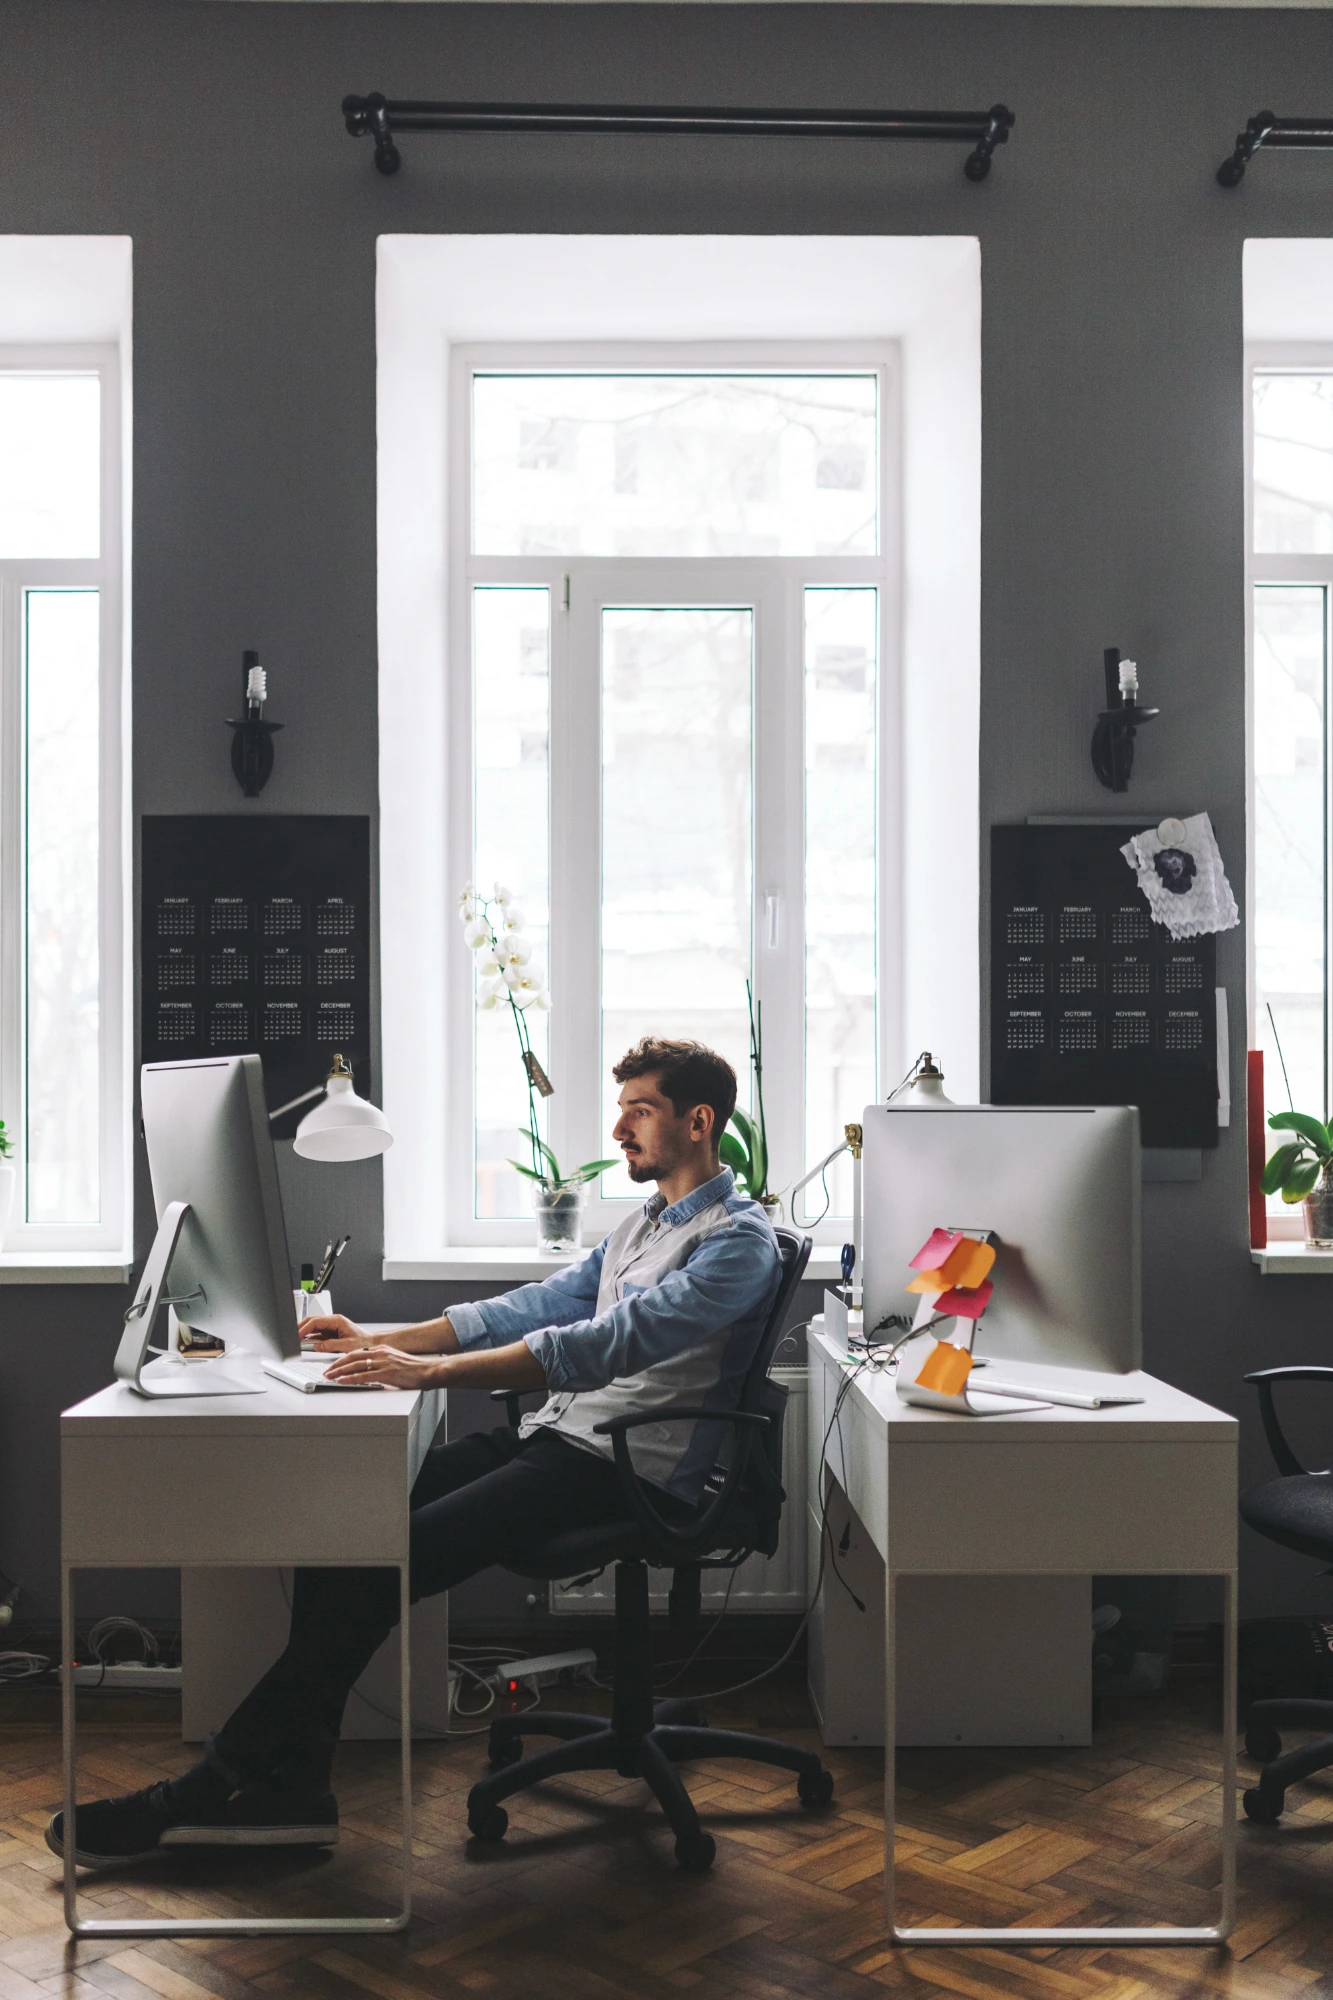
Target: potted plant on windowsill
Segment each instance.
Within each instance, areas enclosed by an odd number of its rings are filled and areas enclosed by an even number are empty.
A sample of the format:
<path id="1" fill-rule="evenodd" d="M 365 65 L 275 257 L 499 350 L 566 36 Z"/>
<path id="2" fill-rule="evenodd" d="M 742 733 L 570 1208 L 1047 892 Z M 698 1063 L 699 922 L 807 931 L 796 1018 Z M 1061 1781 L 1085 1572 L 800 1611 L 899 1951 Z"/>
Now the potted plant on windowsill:
<path id="1" fill-rule="evenodd" d="M 465 941 L 475 955 L 478 1010 L 486 1014 L 508 1007 L 515 1029 L 527 1085 L 529 1116 L 526 1127 L 517 1128 L 529 1147 L 531 1166 L 513 1159 L 508 1163 L 531 1183 L 539 1251 L 560 1256 L 579 1249 L 588 1186 L 600 1173 L 618 1164 L 614 1159 L 596 1159 L 562 1175 L 554 1150 L 539 1136 L 539 1099 L 551 1096 L 554 1089 L 531 1045 L 526 1016 L 529 1009 L 550 1010 L 550 995 L 532 963 L 532 946 L 523 931 L 523 916 L 509 890 L 497 882 L 490 898 L 478 895 L 469 883 L 458 898 Z"/>
<path id="2" fill-rule="evenodd" d="M 781 1205 L 778 1197 L 769 1193 L 767 1184 L 769 1161 L 763 1093 L 762 1001 L 756 1006 L 748 979 L 746 987 L 750 1034 L 750 1060 L 755 1089 L 756 1117 L 737 1107 L 719 1143 L 719 1155 L 722 1164 L 730 1168 L 742 1190 L 764 1207 L 772 1219 L 780 1219 Z"/>
<path id="3" fill-rule="evenodd" d="M 13 1162 L 13 1143 L 7 1131 L 4 1120 L 0 1118 L 0 1248 L 2 1248 L 12 1209 L 16 1182 L 16 1168 Z"/>
<path id="4" fill-rule="evenodd" d="M 1310 1115 L 1291 1110 L 1272 1114 L 1268 1121 L 1270 1129 L 1296 1135 L 1268 1158 L 1260 1185 L 1267 1196 L 1278 1192 L 1287 1205 L 1302 1204 L 1307 1242 L 1311 1248 L 1333 1250 L 1333 1135 L 1324 1123 Z"/>

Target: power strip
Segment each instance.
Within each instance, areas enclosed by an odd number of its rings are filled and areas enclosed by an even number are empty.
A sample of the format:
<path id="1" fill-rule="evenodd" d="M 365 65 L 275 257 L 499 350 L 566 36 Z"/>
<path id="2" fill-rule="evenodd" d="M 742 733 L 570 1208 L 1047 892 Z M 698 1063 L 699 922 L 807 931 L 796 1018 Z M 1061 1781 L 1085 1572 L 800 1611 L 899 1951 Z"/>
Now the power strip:
<path id="1" fill-rule="evenodd" d="M 183 1683 L 183 1670 L 181 1666 L 151 1665 L 138 1661 L 101 1664 L 76 1664 L 74 1668 L 75 1687 L 95 1687 L 143 1692 L 160 1692 L 179 1691 Z M 63 1669 L 57 1669 L 57 1677 L 63 1681 Z"/>
<path id="2" fill-rule="evenodd" d="M 562 1682 L 568 1683 L 580 1678 L 592 1679 L 596 1669 L 596 1653 L 587 1647 L 544 1655 L 518 1659 L 503 1663 L 494 1670 L 491 1681 L 501 1692 L 516 1693 L 524 1689 L 536 1694 L 542 1687 Z"/>

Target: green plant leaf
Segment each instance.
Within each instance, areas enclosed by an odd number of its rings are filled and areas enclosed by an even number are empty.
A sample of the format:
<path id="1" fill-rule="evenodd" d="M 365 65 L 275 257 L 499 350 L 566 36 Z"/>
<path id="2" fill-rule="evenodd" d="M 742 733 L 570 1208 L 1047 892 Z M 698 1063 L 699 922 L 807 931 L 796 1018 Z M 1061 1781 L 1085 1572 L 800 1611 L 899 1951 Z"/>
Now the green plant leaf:
<path id="1" fill-rule="evenodd" d="M 1307 1114 L 1291 1111 L 1273 1113 L 1268 1122 L 1271 1129 L 1277 1130 L 1290 1129 L 1303 1136 L 1315 1149 L 1323 1160 L 1333 1154 L 1333 1141 L 1326 1126 L 1317 1119 Z"/>
<path id="2" fill-rule="evenodd" d="M 585 1185 L 594 1179 L 601 1173 L 620 1163 L 614 1159 L 605 1159 L 585 1163 L 570 1174 L 562 1184 L 569 1187 Z"/>
<path id="3" fill-rule="evenodd" d="M 523 1165 L 517 1161 L 510 1159 L 508 1163 L 519 1173 L 543 1186 L 548 1185 L 547 1178 L 529 1167 Z"/>
<path id="4" fill-rule="evenodd" d="M 1293 1143 L 1281 1147 L 1272 1154 L 1266 1163 L 1261 1176 L 1261 1189 L 1265 1195 L 1272 1195 L 1282 1187 L 1305 1149 L 1301 1143 Z"/>
<path id="5" fill-rule="evenodd" d="M 759 1124 L 749 1113 L 738 1107 L 733 1113 L 731 1121 L 743 1139 L 747 1155 L 745 1170 L 746 1191 L 756 1199 L 765 1191 L 767 1170 L 767 1151 L 763 1132 Z M 725 1164 L 734 1165 L 724 1154 L 720 1142 L 719 1153 Z"/>
<path id="6" fill-rule="evenodd" d="M 1291 1206 L 1304 1199 L 1312 1190 L 1319 1178 L 1320 1167 L 1318 1162 L 1311 1162 L 1307 1165 L 1299 1166 L 1287 1179 L 1281 1190 L 1281 1199 Z"/>
<path id="7" fill-rule="evenodd" d="M 741 1184 L 748 1189 L 750 1174 L 750 1156 L 735 1133 L 728 1130 L 723 1134 L 719 1144 L 719 1156 L 721 1164 L 731 1170 Z"/>

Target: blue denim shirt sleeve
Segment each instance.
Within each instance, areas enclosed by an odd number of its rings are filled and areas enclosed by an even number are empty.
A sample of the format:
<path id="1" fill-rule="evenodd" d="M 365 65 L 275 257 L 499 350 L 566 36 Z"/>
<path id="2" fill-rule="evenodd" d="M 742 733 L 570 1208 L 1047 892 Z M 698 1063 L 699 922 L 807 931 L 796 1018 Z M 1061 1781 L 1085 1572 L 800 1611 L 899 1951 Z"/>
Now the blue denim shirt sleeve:
<path id="1" fill-rule="evenodd" d="M 554 1391 L 589 1391 L 637 1374 L 690 1348 L 724 1327 L 764 1313 L 777 1290 L 780 1268 L 776 1246 L 764 1223 L 741 1214 L 702 1240 L 685 1263 L 642 1291 L 629 1293 L 605 1313 L 571 1323 L 549 1325 L 525 1334 L 526 1343 L 543 1367 L 548 1387 Z"/>
<path id="2" fill-rule="evenodd" d="M 534 1329 L 580 1322 L 595 1312 L 605 1248 L 605 1241 L 578 1264 L 555 1272 L 548 1281 L 528 1284 L 498 1298 L 448 1308 L 447 1315 L 462 1350 L 506 1346 Z"/>

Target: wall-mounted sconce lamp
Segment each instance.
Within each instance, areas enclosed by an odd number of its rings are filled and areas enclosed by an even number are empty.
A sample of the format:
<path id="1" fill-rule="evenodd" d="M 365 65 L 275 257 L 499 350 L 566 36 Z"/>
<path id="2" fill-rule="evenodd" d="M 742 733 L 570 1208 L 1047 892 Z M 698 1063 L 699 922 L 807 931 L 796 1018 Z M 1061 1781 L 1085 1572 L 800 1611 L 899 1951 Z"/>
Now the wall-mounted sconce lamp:
<path id="1" fill-rule="evenodd" d="M 1134 740 L 1137 729 L 1159 715 L 1160 709 L 1139 706 L 1138 667 L 1133 660 L 1122 659 L 1118 647 L 1109 647 L 1104 652 L 1106 707 L 1099 715 L 1092 737 L 1091 757 L 1094 770 L 1102 785 L 1116 792 L 1126 792 L 1133 767 Z"/>
<path id="2" fill-rule="evenodd" d="M 228 725 L 234 732 L 231 750 L 231 763 L 234 774 L 246 797 L 257 797 L 268 781 L 274 766 L 273 736 L 284 725 L 263 720 L 263 707 L 267 695 L 266 672 L 260 665 L 258 651 L 243 651 L 242 669 L 245 716 L 240 720 L 228 718 Z"/>

